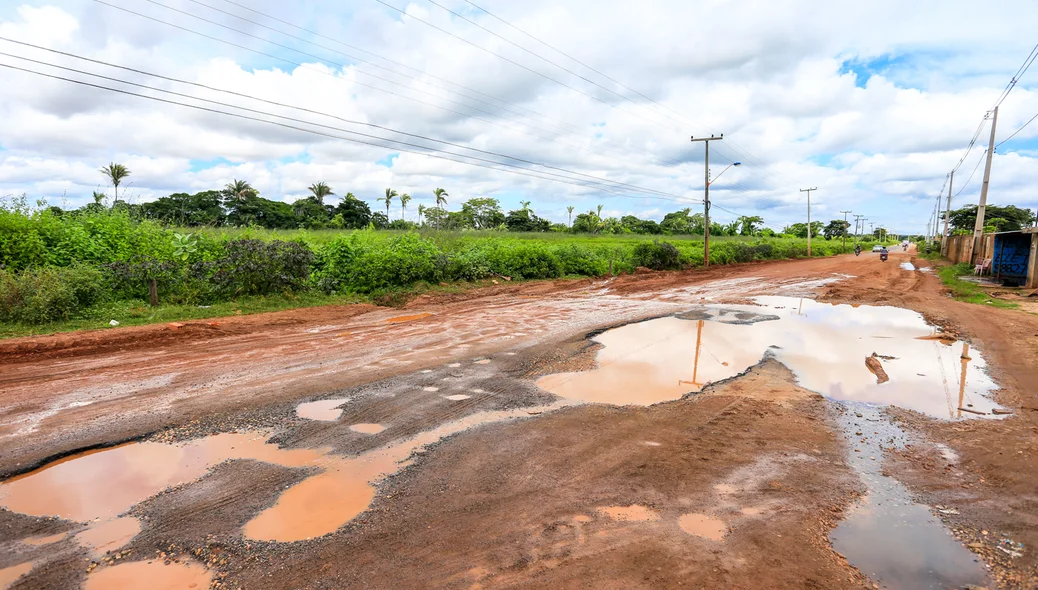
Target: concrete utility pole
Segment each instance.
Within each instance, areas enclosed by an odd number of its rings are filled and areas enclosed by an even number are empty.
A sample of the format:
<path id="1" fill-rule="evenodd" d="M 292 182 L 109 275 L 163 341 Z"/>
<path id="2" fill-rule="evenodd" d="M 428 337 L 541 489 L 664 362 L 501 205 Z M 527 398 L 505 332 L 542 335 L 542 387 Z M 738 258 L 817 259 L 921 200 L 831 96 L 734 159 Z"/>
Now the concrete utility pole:
<path id="1" fill-rule="evenodd" d="M 812 230 L 811 225 L 810 202 L 810 196 L 811 192 L 817 190 L 817 186 L 812 188 L 804 189 L 800 189 L 800 192 L 807 192 L 807 207 L 808 213 L 807 218 L 808 222 L 807 224 L 808 230 L 807 234 L 808 238 L 807 249 L 808 247 L 808 257 L 812 256 L 811 255 L 811 238 Z"/>
<path id="2" fill-rule="evenodd" d="M 941 252 L 942 250 L 942 256 L 947 256 L 947 247 L 949 235 L 949 222 L 952 197 L 952 186 L 954 178 L 954 170 L 952 170 L 949 175 L 947 204 L 945 214 L 943 235 Z"/>
<path id="3" fill-rule="evenodd" d="M 710 182 L 709 165 L 709 141 L 723 140 L 723 133 L 719 136 L 712 135 L 708 138 L 691 138 L 691 142 L 704 141 L 705 153 L 704 161 L 705 165 L 704 202 L 704 266 L 709 267 L 709 247 L 710 225 L 709 208 L 710 210 L 709 191 Z"/>
<path id="4" fill-rule="evenodd" d="M 859 223 L 863 223 L 864 215 L 855 215 L 855 238 L 854 242 L 856 246 L 858 242 L 859 232 Z"/>
<path id="5" fill-rule="evenodd" d="M 986 205 L 991 171 L 998 111 L 997 105 L 993 110 L 988 152 L 986 158 L 986 164 L 975 226 L 973 244 L 970 258 L 971 262 L 976 263 L 973 258 L 976 253 L 982 239 L 986 210 Z"/>
<path id="6" fill-rule="evenodd" d="M 849 225 L 847 218 L 852 211 L 841 211 L 845 216 L 844 222 L 845 221 L 843 233 L 843 243 L 842 247 L 845 251 L 846 247 L 846 242 L 847 232 Z"/>

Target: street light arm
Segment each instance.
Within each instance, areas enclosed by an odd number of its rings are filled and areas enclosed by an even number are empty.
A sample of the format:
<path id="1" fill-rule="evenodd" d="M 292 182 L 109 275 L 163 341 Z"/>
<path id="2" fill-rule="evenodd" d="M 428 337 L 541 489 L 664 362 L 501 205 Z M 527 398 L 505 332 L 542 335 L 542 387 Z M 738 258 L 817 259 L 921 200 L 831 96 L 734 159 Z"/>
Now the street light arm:
<path id="1" fill-rule="evenodd" d="M 734 166 L 740 166 L 742 162 L 734 162 L 721 171 L 718 175 L 709 182 L 709 185 L 712 185 L 714 181 L 716 181 L 725 172 L 730 168 Z"/>

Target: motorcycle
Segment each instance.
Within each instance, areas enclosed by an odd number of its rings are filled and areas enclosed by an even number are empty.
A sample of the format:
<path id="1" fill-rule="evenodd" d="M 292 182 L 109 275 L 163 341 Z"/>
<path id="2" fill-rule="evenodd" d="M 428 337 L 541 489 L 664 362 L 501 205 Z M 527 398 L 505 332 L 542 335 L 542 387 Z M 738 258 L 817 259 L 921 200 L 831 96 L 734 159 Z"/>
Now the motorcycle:
<path id="1" fill-rule="evenodd" d="M 886 262 L 888 259 L 888 252 L 884 251 L 880 253 L 880 257 L 881 261 Z"/>
<path id="2" fill-rule="evenodd" d="M 856 256 L 860 256 L 861 252 L 861 250 L 860 246 L 856 246 L 855 249 L 855 254 Z"/>

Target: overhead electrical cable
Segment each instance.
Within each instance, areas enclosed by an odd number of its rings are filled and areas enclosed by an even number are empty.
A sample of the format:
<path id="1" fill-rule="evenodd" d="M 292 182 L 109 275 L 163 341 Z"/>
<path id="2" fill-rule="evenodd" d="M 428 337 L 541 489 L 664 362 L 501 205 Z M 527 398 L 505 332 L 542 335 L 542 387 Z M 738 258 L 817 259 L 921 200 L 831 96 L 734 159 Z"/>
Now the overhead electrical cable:
<path id="1" fill-rule="evenodd" d="M 497 152 L 475 148 L 461 144 L 440 140 L 427 136 L 415 134 L 376 124 L 344 118 L 336 115 L 306 108 L 268 100 L 237 92 L 148 72 L 77 55 L 0 37 L 0 39 L 45 50 L 90 62 L 137 73 L 161 79 L 240 97 L 272 105 L 327 117 L 351 124 L 369 127 L 488 155 L 500 157 L 524 163 L 581 175 L 638 190 L 650 190 L 638 186 L 593 176 Z M 2 55 L 83 74 L 183 97 L 199 100 L 207 100 L 195 96 L 174 92 L 119 79 L 83 71 L 8 53 L 0 52 Z M 219 105 L 232 107 L 267 115 L 271 114 L 221 102 L 209 101 Z M 315 123 L 284 117 L 289 120 L 319 125 Z M 340 128 L 329 127 L 332 129 L 354 133 Z M 661 194 L 675 196 L 669 193 L 659 191 Z"/>
<path id="2" fill-rule="evenodd" d="M 520 28 L 497 15 L 468 0 L 464 1 L 489 16 L 533 40 L 578 64 L 622 88 L 648 101 L 657 106 L 682 118 L 687 122 L 698 127 L 705 128 L 707 127 L 691 119 L 687 116 L 624 84 L 593 67 Z M 763 169 L 765 164 L 747 151 L 741 152 L 745 158 Z M 474 22 L 444 7 L 433 0 L 427 0 L 470 22 Z M 515 43 L 489 30 L 488 32 L 518 47 Z M 740 146 L 729 140 L 734 150 Z M 561 68 L 558 64 L 538 55 L 540 57 Z M 482 29 L 488 30 L 480 25 L 473 23 Z M 521 47 L 525 51 L 529 51 Z"/>
<path id="3" fill-rule="evenodd" d="M 538 170 L 531 170 L 525 167 L 475 156 L 446 151 L 418 144 L 352 131 L 239 106 L 227 104 L 156 88 L 133 82 L 126 81 L 52 64 L 45 65 L 143 88 L 206 103 L 232 108 L 298 123 L 337 131 L 395 145 L 376 144 L 370 141 L 354 139 L 238 113 L 234 113 L 104 86 L 80 80 L 62 77 L 12 65 L 0 63 L 0 67 L 4 67 L 54 79 L 151 100 L 278 126 L 299 131 L 381 148 L 407 152 L 487 168 L 492 168 L 508 172 L 611 192 L 632 187 L 643 193 L 661 195 L 682 200 L 681 196 L 600 178 L 578 172 L 555 168 L 571 175 L 587 177 L 589 180 Z M 44 62 L 3 53 L 5 55 L 38 63 Z M 455 158 L 463 158 L 490 165 L 483 165 Z M 425 151 L 399 148 L 400 145 Z"/>
<path id="4" fill-rule="evenodd" d="M 1034 121 L 1038 118 L 1038 114 L 1034 116 L 1015 131 L 1009 136 L 996 145 L 996 149 L 1013 138 L 1021 131 L 1028 126 Z"/>
<path id="5" fill-rule="evenodd" d="M 92 1 L 162 24 L 208 39 L 247 51 L 326 76 L 339 81 L 354 84 L 399 97 L 411 101 L 502 128 L 520 132 L 547 141 L 558 141 L 564 139 L 568 140 L 570 144 L 579 149 L 591 152 L 589 148 L 566 137 L 547 137 L 522 128 L 503 124 L 419 99 L 355 80 L 349 80 L 323 70 L 229 41 L 154 17 L 112 4 L 103 0 Z M 320 58 L 278 43 L 216 23 L 219 26 L 302 54 Z M 462 105 L 467 108 L 481 112 L 481 109 Z M 153 3 L 163 6 L 153 0 L 147 0 Z M 182 12 L 176 9 L 171 10 Z"/>

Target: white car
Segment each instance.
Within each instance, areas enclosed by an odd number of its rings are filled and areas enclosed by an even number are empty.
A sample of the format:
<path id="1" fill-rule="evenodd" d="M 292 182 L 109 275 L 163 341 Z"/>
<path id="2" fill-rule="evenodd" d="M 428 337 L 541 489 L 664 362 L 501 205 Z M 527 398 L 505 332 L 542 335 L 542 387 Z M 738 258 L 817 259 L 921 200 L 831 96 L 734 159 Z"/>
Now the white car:
<path id="1" fill-rule="evenodd" d="M 875 245 L 872 250 L 872 252 L 880 252 L 885 248 L 881 245 Z"/>

